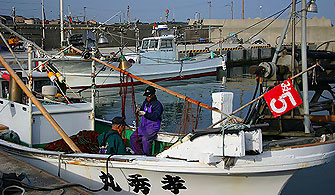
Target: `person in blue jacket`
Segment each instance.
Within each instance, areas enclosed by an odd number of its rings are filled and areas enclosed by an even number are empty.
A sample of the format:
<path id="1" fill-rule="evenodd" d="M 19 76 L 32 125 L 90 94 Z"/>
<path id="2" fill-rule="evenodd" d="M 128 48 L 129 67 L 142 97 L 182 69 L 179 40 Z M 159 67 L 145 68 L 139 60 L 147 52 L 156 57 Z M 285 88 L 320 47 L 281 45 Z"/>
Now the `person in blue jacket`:
<path id="1" fill-rule="evenodd" d="M 131 135 L 130 139 L 133 151 L 137 154 L 152 155 L 152 148 L 153 142 L 156 136 L 160 129 L 162 119 L 163 107 L 161 103 L 158 100 L 155 93 L 156 91 L 154 87 L 151 86 L 147 87 L 143 96 L 147 96 L 143 103 L 140 109 L 137 110 L 137 115 L 142 116 L 141 123 L 138 129 Z"/>

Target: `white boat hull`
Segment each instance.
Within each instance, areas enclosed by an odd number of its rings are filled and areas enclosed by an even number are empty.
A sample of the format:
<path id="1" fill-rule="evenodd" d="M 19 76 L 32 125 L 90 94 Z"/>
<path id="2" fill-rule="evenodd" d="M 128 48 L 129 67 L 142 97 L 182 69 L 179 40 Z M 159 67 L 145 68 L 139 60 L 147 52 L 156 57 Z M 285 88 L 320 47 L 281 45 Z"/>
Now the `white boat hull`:
<path id="1" fill-rule="evenodd" d="M 180 63 L 168 63 L 146 64 L 140 64 L 134 63 L 127 71 L 141 78 L 152 81 L 158 81 L 168 79 L 177 79 L 177 80 L 210 75 L 214 75 L 217 68 L 222 66 L 222 58 L 216 58 L 212 59 L 200 60 L 189 61 L 185 61 L 182 66 Z M 85 88 L 91 86 L 91 70 L 90 63 L 86 62 L 79 62 L 72 65 L 62 65 L 61 71 L 63 75 L 64 75 L 69 86 L 73 88 Z M 96 80 L 96 84 L 98 88 L 105 87 L 111 87 L 120 85 L 120 73 L 116 71 L 110 71 L 108 67 L 107 70 L 101 72 L 97 74 Z M 112 63 L 112 65 L 118 67 L 118 63 Z M 139 81 L 134 80 L 135 83 Z M 57 64 L 61 66 L 61 63 Z M 98 65 L 97 72 L 99 69 Z"/>
<path id="2" fill-rule="evenodd" d="M 31 130 L 29 124 L 29 108 L 27 105 L 0 98 L 0 124 L 7 126 L 9 130 L 13 130 L 20 136 L 20 140 L 25 143 L 34 145 L 37 144 L 45 144 L 57 140 L 62 138 L 53 128 L 48 121 L 42 114 L 34 104 L 32 107 L 32 117 Z M 71 104 L 57 103 L 49 103 L 48 105 L 44 105 L 45 108 L 49 113 L 55 120 L 64 130 L 67 135 L 71 136 L 76 134 L 83 129 L 87 130 L 91 130 L 95 127 L 92 127 L 92 118 L 90 117 L 92 110 L 91 103 L 75 103 Z M 75 123 L 72 121 L 80 121 L 80 123 Z"/>
<path id="3" fill-rule="evenodd" d="M 174 183 L 187 189 L 178 189 L 180 194 L 278 194 L 281 190 L 287 181 L 297 170 L 327 163 L 334 158 L 335 143 L 331 142 L 325 142 L 293 148 L 282 148 L 272 151 L 266 151 L 259 155 L 251 155 L 243 157 L 237 159 L 235 165 L 228 168 L 224 166 L 224 162 L 213 165 L 204 164 L 197 162 L 189 162 L 182 160 L 152 157 L 127 155 L 123 156 L 119 155 L 112 157 L 108 164 L 108 172 L 114 179 L 112 183 L 116 186 L 116 182 L 120 187 L 120 194 L 134 194 L 137 186 L 140 193 L 145 194 L 146 191 L 141 192 L 141 188 L 149 190 L 149 194 L 172 194 L 171 190 L 162 188 L 169 183 L 164 183 L 167 177 L 174 178 Z M 88 187 L 96 189 L 100 188 L 104 185 L 99 177 L 102 175 L 101 171 L 106 172 L 106 163 L 107 155 L 91 154 L 62 154 L 57 152 L 43 151 L 13 144 L 0 140 L 0 148 L 21 160 L 31 164 L 48 172 L 54 175 L 58 175 L 69 182 L 80 183 Z M 111 183 L 108 192 L 104 191 L 98 193 L 114 193 Z M 143 185 L 131 185 L 135 183 Z"/>

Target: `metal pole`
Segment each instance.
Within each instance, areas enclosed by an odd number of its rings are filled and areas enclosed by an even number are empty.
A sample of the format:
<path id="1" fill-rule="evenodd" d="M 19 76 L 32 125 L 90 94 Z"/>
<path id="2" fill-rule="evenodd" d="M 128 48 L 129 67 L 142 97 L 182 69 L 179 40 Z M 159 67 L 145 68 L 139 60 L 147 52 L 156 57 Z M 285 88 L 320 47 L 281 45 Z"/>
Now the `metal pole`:
<path id="1" fill-rule="evenodd" d="M 242 0 L 242 19 L 244 19 L 244 0 Z"/>
<path id="2" fill-rule="evenodd" d="M 292 30 L 292 48 L 291 65 L 291 75 L 293 76 L 295 73 L 295 23 L 296 13 L 295 15 L 296 9 L 296 0 L 293 0 L 292 9 L 292 20 L 291 24 Z"/>
<path id="3" fill-rule="evenodd" d="M 65 45 L 64 40 L 64 26 L 63 11 L 63 0 L 60 0 L 60 27 L 61 43 L 61 47 L 65 46 L 64 43 Z"/>
<path id="4" fill-rule="evenodd" d="M 136 36 L 136 53 L 137 57 L 136 62 L 139 63 L 140 63 L 140 47 L 139 49 L 140 45 L 140 32 L 138 27 L 137 26 L 136 24 L 136 30 L 135 28 Z"/>
<path id="5" fill-rule="evenodd" d="M 307 68 L 307 46 L 306 41 L 307 43 L 306 36 L 306 19 L 307 15 L 306 4 L 306 0 L 302 0 L 301 4 L 302 12 L 302 26 L 301 45 L 301 49 L 302 67 L 302 71 L 305 71 Z M 308 89 L 308 75 L 309 74 L 305 73 L 302 75 L 303 87 L 303 97 L 304 117 L 304 121 L 305 133 L 310 133 L 311 131 L 311 124 L 309 116 L 309 108 Z"/>
<path id="6" fill-rule="evenodd" d="M 14 71 L 3 58 L 0 54 L 0 61 L 2 64 L 10 74 L 20 87 L 32 101 L 40 111 L 59 134 L 74 152 L 81 152 L 80 150 L 68 136 L 64 131 L 54 119 L 43 106 L 38 100 L 26 86 L 16 73 Z"/>
<path id="7" fill-rule="evenodd" d="M 68 5 L 68 9 L 69 21 L 69 27 L 71 27 L 72 15 L 70 9 L 70 5 Z M 70 36 L 72 33 L 72 32 L 70 29 L 69 32 Z"/>
<path id="8" fill-rule="evenodd" d="M 211 19 L 211 1 L 208 1 L 209 7 L 209 19 Z"/>
<path id="9" fill-rule="evenodd" d="M 211 19 L 211 1 L 208 1 L 209 5 L 209 19 Z M 211 25 L 209 25 L 209 40 L 210 42 L 212 37 L 211 36 Z"/>
<path id="10" fill-rule="evenodd" d="M 85 24 L 87 22 L 86 19 L 87 21 L 86 16 L 86 7 L 84 7 L 84 20 Z"/>
<path id="11" fill-rule="evenodd" d="M 91 80 L 92 84 L 91 89 L 91 105 L 92 109 L 91 116 L 91 125 L 93 130 L 94 130 L 95 122 L 95 102 L 96 92 L 96 88 L 95 77 L 96 77 L 95 73 L 96 69 L 95 62 L 96 61 L 92 60 L 91 67 Z M 92 55 L 95 56 L 96 50 L 95 48 L 91 48 L 93 49 Z"/>
<path id="12" fill-rule="evenodd" d="M 289 24 L 291 20 L 293 14 L 292 13 L 291 11 L 289 14 L 289 16 L 288 20 L 287 20 L 282 33 L 280 37 L 280 39 L 277 47 L 272 60 L 272 63 L 276 63 L 278 56 L 279 53 L 281 49 L 281 47 L 286 36 L 286 33 L 288 29 Z"/>
<path id="13" fill-rule="evenodd" d="M 30 98 L 29 97 L 28 104 L 28 119 L 29 123 L 28 132 L 29 147 L 32 147 L 33 141 L 33 131 L 32 124 L 33 120 L 32 113 L 32 102 Z M 29 45 L 28 50 L 28 66 L 29 76 L 28 78 L 29 82 L 28 87 L 31 92 L 32 90 L 32 78 L 31 74 L 32 66 L 32 47 L 33 46 Z"/>
<path id="14" fill-rule="evenodd" d="M 13 24 L 16 25 L 15 16 L 16 18 L 15 11 L 15 7 L 12 7 L 12 14 Z"/>
<path id="15" fill-rule="evenodd" d="M 220 37 L 219 44 L 220 52 L 220 56 L 222 56 L 222 30 L 223 29 L 219 28 L 219 33 Z"/>
<path id="16" fill-rule="evenodd" d="M 233 20 L 233 1 L 231 1 L 231 14 Z"/>
<path id="17" fill-rule="evenodd" d="M 44 14 L 45 16 L 44 11 L 44 3 L 43 1 L 45 0 L 41 0 L 42 17 L 42 41 L 41 45 L 42 49 L 45 49 L 44 45 L 45 41 L 45 21 Z"/>

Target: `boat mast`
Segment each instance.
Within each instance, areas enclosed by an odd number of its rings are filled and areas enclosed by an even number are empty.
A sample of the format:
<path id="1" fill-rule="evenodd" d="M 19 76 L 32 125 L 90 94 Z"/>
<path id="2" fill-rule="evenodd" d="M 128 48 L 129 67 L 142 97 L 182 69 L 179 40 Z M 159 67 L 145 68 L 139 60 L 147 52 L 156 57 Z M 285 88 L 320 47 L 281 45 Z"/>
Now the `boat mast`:
<path id="1" fill-rule="evenodd" d="M 63 11 L 63 0 L 60 0 L 60 29 L 61 43 L 61 47 L 65 46 L 64 45 L 64 26 Z"/>
<path id="2" fill-rule="evenodd" d="M 96 78 L 95 71 L 96 71 L 95 60 L 92 60 L 91 65 L 91 97 L 91 104 L 92 110 L 90 120 L 91 118 L 91 122 L 92 130 L 94 130 L 95 122 L 95 103 L 96 89 L 95 76 Z M 96 52 L 96 48 L 92 48 L 92 55 L 95 56 Z"/>
<path id="3" fill-rule="evenodd" d="M 291 54 L 292 52 L 291 57 L 291 76 L 294 76 L 295 74 L 295 30 L 296 24 L 295 26 L 296 10 L 296 0 L 293 0 L 292 7 L 292 19 L 291 23 L 292 29 L 292 41 L 291 46 L 292 44 Z"/>
<path id="4" fill-rule="evenodd" d="M 28 117 L 29 125 L 28 129 L 29 129 L 28 135 L 30 143 L 29 142 L 29 147 L 32 147 L 33 141 L 33 133 L 32 124 L 33 120 L 32 115 L 32 102 L 30 98 L 28 100 Z M 28 81 L 28 88 L 31 92 L 32 90 L 32 78 L 31 74 L 32 68 L 32 47 L 30 44 L 28 47 L 28 70 L 29 74 Z"/>
<path id="5" fill-rule="evenodd" d="M 306 70 L 307 68 L 307 58 L 306 29 L 306 19 L 307 15 L 306 4 L 306 0 L 302 0 L 301 2 L 302 16 L 301 44 L 301 48 L 302 68 L 302 72 Z M 305 133 L 309 133 L 311 132 L 310 127 L 311 129 L 311 125 L 309 113 L 309 108 L 308 89 L 308 76 L 307 72 L 302 75 L 303 95 L 304 118 L 304 121 Z"/>
<path id="6" fill-rule="evenodd" d="M 43 1 L 45 0 L 41 0 L 42 17 L 42 41 L 41 45 L 42 49 L 46 49 L 44 48 L 45 40 L 45 19 L 44 14 L 45 16 L 44 9 L 44 3 Z"/>

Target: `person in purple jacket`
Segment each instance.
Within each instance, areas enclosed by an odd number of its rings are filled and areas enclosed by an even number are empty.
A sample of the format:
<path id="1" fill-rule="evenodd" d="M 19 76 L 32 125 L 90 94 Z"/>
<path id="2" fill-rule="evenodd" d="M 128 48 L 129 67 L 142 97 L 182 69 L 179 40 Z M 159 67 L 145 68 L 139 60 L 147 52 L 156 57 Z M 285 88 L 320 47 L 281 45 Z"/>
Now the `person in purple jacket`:
<path id="1" fill-rule="evenodd" d="M 130 139 L 133 151 L 137 154 L 152 155 L 152 148 L 153 142 L 156 136 L 160 129 L 162 119 L 163 107 L 161 103 L 158 100 L 155 94 L 156 91 L 154 87 L 151 86 L 147 87 L 143 96 L 147 96 L 142 105 L 141 108 L 137 109 L 137 114 L 142 117 L 141 123 L 138 129 L 131 135 Z"/>

